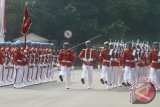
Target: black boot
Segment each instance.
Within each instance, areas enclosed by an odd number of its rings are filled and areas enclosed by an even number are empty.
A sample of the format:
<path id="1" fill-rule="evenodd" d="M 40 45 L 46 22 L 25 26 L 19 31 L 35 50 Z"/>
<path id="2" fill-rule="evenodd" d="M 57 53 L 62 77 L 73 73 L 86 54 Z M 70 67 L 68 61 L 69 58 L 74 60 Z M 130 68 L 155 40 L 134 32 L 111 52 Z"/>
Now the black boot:
<path id="1" fill-rule="evenodd" d="M 106 82 L 105 80 L 105 84 L 108 84 L 107 80 Z"/>
<path id="2" fill-rule="evenodd" d="M 85 84 L 85 81 L 83 77 L 81 80 L 82 84 Z"/>
<path id="3" fill-rule="evenodd" d="M 131 87 L 130 86 L 132 85 L 128 82 L 127 81 L 127 86 Z"/>
<path id="4" fill-rule="evenodd" d="M 122 82 L 122 85 L 126 87 L 127 87 L 127 84 L 124 82 Z"/>
<path id="5" fill-rule="evenodd" d="M 63 81 L 63 76 L 61 75 L 59 75 L 60 80 Z"/>
<path id="6" fill-rule="evenodd" d="M 104 84 L 104 80 L 101 78 L 100 80 L 102 84 Z"/>

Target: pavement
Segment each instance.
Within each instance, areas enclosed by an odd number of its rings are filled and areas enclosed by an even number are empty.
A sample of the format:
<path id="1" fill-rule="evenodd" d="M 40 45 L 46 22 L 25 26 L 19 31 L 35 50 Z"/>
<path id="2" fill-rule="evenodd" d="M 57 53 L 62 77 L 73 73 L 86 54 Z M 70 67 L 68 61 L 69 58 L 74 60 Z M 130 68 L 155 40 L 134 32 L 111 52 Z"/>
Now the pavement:
<path id="1" fill-rule="evenodd" d="M 57 70 L 55 73 L 55 77 L 57 80 L 56 82 L 52 82 L 38 85 L 31 86 L 20 89 L 16 89 L 11 86 L 0 87 L 0 107 L 107 107 L 105 106 L 112 107 L 160 107 L 160 92 L 157 92 L 155 99 L 150 103 L 148 104 L 130 104 L 130 102 L 129 89 L 125 87 L 113 88 L 115 89 L 108 90 L 106 89 L 106 85 L 102 85 L 99 80 L 100 76 L 100 71 L 98 70 L 94 70 L 93 77 L 93 82 L 92 89 L 87 89 L 87 85 L 82 85 L 80 81 L 81 73 L 82 70 L 75 70 L 72 72 L 70 89 L 69 90 L 65 89 L 65 83 L 59 81 L 58 76 L 59 72 Z"/>

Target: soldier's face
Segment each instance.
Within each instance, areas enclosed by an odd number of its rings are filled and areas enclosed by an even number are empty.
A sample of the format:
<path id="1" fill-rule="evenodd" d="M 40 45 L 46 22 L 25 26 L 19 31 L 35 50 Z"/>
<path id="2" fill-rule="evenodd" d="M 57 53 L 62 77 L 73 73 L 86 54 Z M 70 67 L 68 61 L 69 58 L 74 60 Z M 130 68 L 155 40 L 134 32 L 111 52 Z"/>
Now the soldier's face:
<path id="1" fill-rule="evenodd" d="M 104 47 L 107 49 L 109 49 L 109 44 L 105 44 Z"/>
<path id="2" fill-rule="evenodd" d="M 132 47 L 131 43 L 130 45 L 129 43 L 127 46 L 127 49 L 131 49 Z"/>
<path id="3" fill-rule="evenodd" d="M 68 46 L 66 45 L 63 46 L 64 49 L 68 49 Z"/>
<path id="4" fill-rule="evenodd" d="M 156 44 L 154 45 L 153 46 L 154 49 L 159 49 L 159 44 Z"/>
<path id="5" fill-rule="evenodd" d="M 91 44 L 89 43 L 87 43 L 85 44 L 87 48 L 91 48 Z"/>
<path id="6" fill-rule="evenodd" d="M 113 45 L 110 45 L 110 49 L 113 49 Z"/>

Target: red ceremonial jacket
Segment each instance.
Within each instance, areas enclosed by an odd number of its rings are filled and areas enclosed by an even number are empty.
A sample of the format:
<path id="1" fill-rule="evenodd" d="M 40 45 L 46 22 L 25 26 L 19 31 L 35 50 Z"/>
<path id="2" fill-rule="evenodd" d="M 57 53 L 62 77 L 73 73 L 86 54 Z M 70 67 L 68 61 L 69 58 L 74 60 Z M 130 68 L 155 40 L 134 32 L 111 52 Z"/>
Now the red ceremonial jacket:
<path id="1" fill-rule="evenodd" d="M 109 49 L 105 49 L 101 50 L 101 51 L 99 55 L 100 66 L 101 65 L 106 66 L 110 66 L 110 62 L 111 56 L 109 55 L 110 51 Z"/>
<path id="2" fill-rule="evenodd" d="M 4 62 L 4 55 L 2 51 L 0 49 L 0 64 L 1 66 Z"/>
<path id="3" fill-rule="evenodd" d="M 160 62 L 158 62 L 158 60 L 159 58 L 160 59 L 159 57 L 158 59 L 158 53 L 159 55 L 159 50 L 152 50 L 151 52 L 150 50 L 149 57 L 149 61 L 150 67 L 157 69 L 160 69 Z"/>
<path id="4" fill-rule="evenodd" d="M 58 61 L 60 65 L 64 66 L 69 67 L 73 66 L 75 58 L 74 53 L 74 51 L 73 50 L 69 50 L 61 49 L 59 53 Z"/>
<path id="5" fill-rule="evenodd" d="M 82 50 L 79 55 L 78 58 L 82 60 L 83 58 L 90 59 L 88 58 L 93 58 L 94 60 L 98 60 L 98 57 L 95 50 L 93 49 L 82 49 Z M 84 61 L 83 60 L 83 64 L 91 66 L 93 66 L 93 61 L 88 62 Z"/>
<path id="6" fill-rule="evenodd" d="M 25 64 L 23 60 L 24 56 L 21 51 L 22 50 L 16 50 L 13 54 L 13 64 L 15 65 L 19 65 L 24 66 Z"/>
<path id="7" fill-rule="evenodd" d="M 112 54 L 112 57 L 111 66 L 120 66 L 120 59 L 121 53 L 117 51 L 120 51 L 118 50 L 114 50 Z"/>
<path id="8" fill-rule="evenodd" d="M 131 55 L 133 54 L 133 50 L 125 49 L 122 54 L 122 58 L 121 56 L 122 59 L 121 59 L 123 67 L 126 66 L 131 67 L 135 67 L 135 58 L 136 56 Z"/>

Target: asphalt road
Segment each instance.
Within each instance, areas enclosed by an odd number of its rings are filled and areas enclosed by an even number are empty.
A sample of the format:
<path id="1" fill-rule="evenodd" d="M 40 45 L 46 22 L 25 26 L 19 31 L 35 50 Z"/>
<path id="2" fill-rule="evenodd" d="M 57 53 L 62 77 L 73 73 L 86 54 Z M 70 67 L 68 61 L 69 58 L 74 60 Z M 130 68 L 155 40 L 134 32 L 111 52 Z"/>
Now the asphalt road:
<path id="1" fill-rule="evenodd" d="M 128 88 L 123 87 L 111 89 L 112 90 L 107 90 L 105 85 L 100 84 L 99 79 L 100 75 L 100 71 L 96 70 L 94 70 L 93 82 L 92 89 L 87 89 L 87 85 L 82 85 L 80 81 L 80 71 L 82 70 L 75 70 L 73 74 L 72 72 L 71 83 L 71 88 L 68 90 L 65 89 L 65 83 L 59 81 L 58 76 L 58 70 L 55 74 L 55 78 L 57 79 L 57 82 L 54 82 L 31 86 L 25 88 L 19 89 L 15 89 L 11 86 L 0 87 L 0 107 L 108 107 L 156 107 L 160 107 L 160 92 L 158 92 L 155 98 L 151 103 L 143 105 L 139 105 L 139 104 L 134 105 L 129 103 L 130 99 L 129 98 L 129 92 Z"/>

